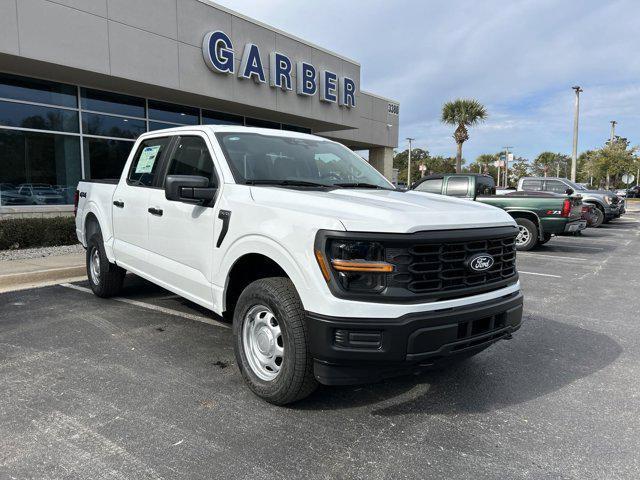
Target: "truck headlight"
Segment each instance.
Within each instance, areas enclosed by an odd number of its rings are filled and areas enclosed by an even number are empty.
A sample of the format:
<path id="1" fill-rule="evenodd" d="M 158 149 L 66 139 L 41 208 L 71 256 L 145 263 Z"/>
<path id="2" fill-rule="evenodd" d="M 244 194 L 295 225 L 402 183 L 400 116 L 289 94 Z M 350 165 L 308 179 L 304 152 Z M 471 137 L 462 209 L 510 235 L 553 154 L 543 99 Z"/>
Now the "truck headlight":
<path id="1" fill-rule="evenodd" d="M 343 289 L 354 292 L 375 292 L 383 290 L 385 286 L 385 274 L 393 271 L 393 265 L 384 261 L 384 248 L 379 242 L 339 239 L 329 239 L 326 250 L 328 258 L 326 264 L 321 251 L 316 251 L 316 256 L 325 277 L 329 281 L 332 276 Z"/>
<path id="2" fill-rule="evenodd" d="M 612 198 L 611 196 L 604 196 L 604 200 L 608 205 L 611 204 Z"/>

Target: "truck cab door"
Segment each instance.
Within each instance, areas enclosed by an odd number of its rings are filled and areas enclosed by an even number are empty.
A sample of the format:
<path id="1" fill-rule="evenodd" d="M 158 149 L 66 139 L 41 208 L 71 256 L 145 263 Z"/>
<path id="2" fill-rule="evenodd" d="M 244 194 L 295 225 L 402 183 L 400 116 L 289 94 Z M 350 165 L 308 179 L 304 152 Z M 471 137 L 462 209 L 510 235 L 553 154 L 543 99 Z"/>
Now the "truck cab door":
<path id="1" fill-rule="evenodd" d="M 148 204 L 150 191 L 154 190 L 163 155 L 170 146 L 171 137 L 161 137 L 142 141 L 135 152 L 128 170 L 122 176 L 114 192 L 111 207 L 112 211 L 114 239 L 113 247 L 116 263 L 136 273 L 142 273 L 148 271 L 148 255 L 149 247 L 148 224 Z"/>
<path id="2" fill-rule="evenodd" d="M 215 200 L 205 205 L 166 200 L 164 188 L 151 190 L 149 200 L 149 224 L 150 262 L 153 276 L 165 287 L 203 306 L 213 308 L 212 274 L 215 246 L 214 244 L 218 193 Z M 220 185 L 208 139 L 202 133 L 194 132 L 177 137 L 171 154 L 166 160 L 160 185 L 164 187 L 164 179 L 168 175 L 187 175 L 204 177 L 209 180 L 209 187 L 216 187 Z"/>

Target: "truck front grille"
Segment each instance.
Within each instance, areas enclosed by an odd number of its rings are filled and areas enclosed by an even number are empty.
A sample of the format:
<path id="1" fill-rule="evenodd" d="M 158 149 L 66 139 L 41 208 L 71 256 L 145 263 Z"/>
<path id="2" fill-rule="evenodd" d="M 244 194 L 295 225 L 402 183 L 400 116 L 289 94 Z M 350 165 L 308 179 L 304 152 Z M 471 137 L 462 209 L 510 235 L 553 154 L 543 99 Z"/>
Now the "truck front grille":
<path id="1" fill-rule="evenodd" d="M 393 290 L 404 289 L 417 297 L 450 298 L 467 295 L 473 292 L 480 293 L 504 286 L 511 279 L 516 279 L 516 253 L 514 232 L 482 239 L 488 232 L 481 232 L 478 238 L 469 238 L 462 241 L 456 237 L 455 232 L 451 232 L 451 239 L 441 238 L 428 239 L 411 245 L 386 247 L 386 260 L 395 265 L 394 272 L 387 275 L 387 286 Z M 472 270 L 466 265 L 473 254 L 489 254 L 495 262 L 487 271 L 477 272 Z"/>

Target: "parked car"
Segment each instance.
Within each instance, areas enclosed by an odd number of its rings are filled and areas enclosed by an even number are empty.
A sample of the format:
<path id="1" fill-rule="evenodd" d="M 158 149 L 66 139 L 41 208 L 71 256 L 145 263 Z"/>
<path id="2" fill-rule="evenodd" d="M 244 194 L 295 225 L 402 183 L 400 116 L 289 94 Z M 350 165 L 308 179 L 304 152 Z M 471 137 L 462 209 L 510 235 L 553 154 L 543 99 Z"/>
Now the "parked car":
<path id="1" fill-rule="evenodd" d="M 580 231 L 586 227 L 586 222 L 581 219 L 581 197 L 570 197 L 563 195 L 556 195 L 545 192 L 511 192 L 504 195 L 494 195 L 495 189 L 495 182 L 491 176 L 482 174 L 442 174 L 440 175 L 431 175 L 412 185 L 413 191 L 436 193 L 474 200 L 501 208 L 511 215 L 518 225 L 519 233 L 516 242 L 517 249 L 525 251 L 547 242 L 555 235 Z"/>
<path id="2" fill-rule="evenodd" d="M 239 369 L 251 390 L 271 403 L 285 404 L 307 396 L 319 382 L 330 385 L 360 383 L 421 370 L 424 366 L 475 354 L 501 338 L 507 338 L 522 325 L 522 297 L 515 265 L 515 240 L 519 230 L 511 217 L 502 210 L 459 199 L 397 191 L 379 172 L 343 145 L 317 136 L 278 130 L 227 126 L 190 126 L 143 134 L 135 143 L 118 181 L 81 181 L 78 186 L 76 228 L 79 240 L 87 249 L 87 271 L 90 287 L 98 297 L 117 295 L 127 270 L 233 320 L 234 348 Z"/>
<path id="3" fill-rule="evenodd" d="M 7 183 L 2 183 L 0 186 L 0 206 L 6 206 L 27 205 L 30 201 L 30 197 L 26 195 L 19 193 L 15 186 L 11 184 Z"/>
<path id="4" fill-rule="evenodd" d="M 630 187 L 627 192 L 627 198 L 636 198 L 640 197 L 640 186 L 636 185 L 637 186 Z"/>
<path id="5" fill-rule="evenodd" d="M 624 201 L 619 199 L 613 192 L 609 192 L 602 190 L 589 190 L 583 186 L 561 177 L 524 177 L 519 180 L 517 189 L 520 191 L 546 191 L 563 194 L 567 193 L 571 194 L 576 193 L 580 195 L 584 203 L 593 204 L 597 209 L 596 214 L 598 218 L 594 227 L 599 227 L 600 225 L 620 216 L 624 211 Z"/>
<path id="6" fill-rule="evenodd" d="M 18 190 L 18 194 L 28 197 L 28 203 L 34 205 L 39 205 L 64 204 L 64 197 L 57 192 L 49 185 L 31 184 L 21 184 Z"/>

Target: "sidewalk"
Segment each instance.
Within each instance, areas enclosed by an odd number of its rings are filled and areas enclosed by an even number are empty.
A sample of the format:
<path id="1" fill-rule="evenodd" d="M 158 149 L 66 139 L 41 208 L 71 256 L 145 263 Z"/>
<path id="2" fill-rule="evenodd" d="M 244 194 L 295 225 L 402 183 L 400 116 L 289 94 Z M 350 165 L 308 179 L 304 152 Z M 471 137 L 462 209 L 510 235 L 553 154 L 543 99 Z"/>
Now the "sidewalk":
<path id="1" fill-rule="evenodd" d="M 85 253 L 77 253 L 19 260 L 6 260 L 0 261 L 0 292 L 19 290 L 81 279 L 86 278 L 85 261 Z"/>

